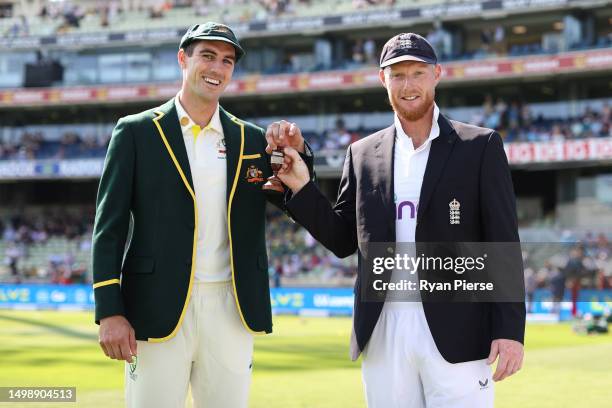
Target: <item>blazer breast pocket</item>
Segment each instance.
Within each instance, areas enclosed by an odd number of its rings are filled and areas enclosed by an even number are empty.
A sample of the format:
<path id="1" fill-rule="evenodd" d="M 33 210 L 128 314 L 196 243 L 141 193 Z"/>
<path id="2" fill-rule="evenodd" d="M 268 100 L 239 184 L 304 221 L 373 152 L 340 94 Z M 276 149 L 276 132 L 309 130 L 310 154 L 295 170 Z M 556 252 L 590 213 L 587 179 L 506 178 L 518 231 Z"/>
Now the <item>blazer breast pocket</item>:
<path id="1" fill-rule="evenodd" d="M 268 165 L 264 160 L 268 157 L 259 153 L 254 154 L 244 154 L 242 157 L 242 172 L 241 177 L 248 185 L 255 186 L 262 186 L 270 175 Z"/>

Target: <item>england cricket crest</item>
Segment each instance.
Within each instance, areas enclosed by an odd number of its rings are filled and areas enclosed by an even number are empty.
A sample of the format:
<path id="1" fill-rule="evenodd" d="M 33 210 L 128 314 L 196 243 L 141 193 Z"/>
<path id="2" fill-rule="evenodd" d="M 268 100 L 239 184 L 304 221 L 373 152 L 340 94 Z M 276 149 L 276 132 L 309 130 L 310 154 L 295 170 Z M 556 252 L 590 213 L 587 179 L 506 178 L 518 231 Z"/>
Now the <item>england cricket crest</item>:
<path id="1" fill-rule="evenodd" d="M 450 223 L 451 225 L 455 225 L 460 224 L 460 203 L 455 199 L 449 203 L 450 213 Z"/>
<path id="2" fill-rule="evenodd" d="M 128 363 L 129 375 L 131 379 L 135 381 L 137 377 L 137 374 L 135 373 L 137 366 L 137 356 L 132 356 L 132 362 L 130 363 Z"/>
<path id="3" fill-rule="evenodd" d="M 409 36 L 401 35 L 400 35 L 397 40 L 397 46 L 399 46 L 401 48 L 412 48 L 414 45 Z"/>

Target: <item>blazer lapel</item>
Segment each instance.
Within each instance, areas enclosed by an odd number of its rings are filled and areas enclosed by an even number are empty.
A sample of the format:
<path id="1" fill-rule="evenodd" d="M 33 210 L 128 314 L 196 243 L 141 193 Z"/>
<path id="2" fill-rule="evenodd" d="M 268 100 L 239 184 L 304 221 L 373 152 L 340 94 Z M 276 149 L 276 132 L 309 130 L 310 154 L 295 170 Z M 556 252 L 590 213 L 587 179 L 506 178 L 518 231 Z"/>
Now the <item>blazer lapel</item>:
<path id="1" fill-rule="evenodd" d="M 375 152 L 377 165 L 378 183 L 380 192 L 384 206 L 384 210 L 393 233 L 393 240 L 395 240 L 395 215 L 394 192 L 394 159 L 395 133 L 395 126 L 393 125 L 384 130 L 380 136 L 378 141 L 375 146 Z"/>
<path id="2" fill-rule="evenodd" d="M 223 130 L 226 149 L 227 179 L 227 191 L 228 211 L 231 211 L 231 205 L 240 173 L 241 173 L 242 158 L 244 149 L 244 123 L 220 107 L 220 118 Z"/>
<path id="3" fill-rule="evenodd" d="M 449 121 L 440 113 L 438 120 L 438 124 L 440 129 L 440 133 L 439 137 L 433 140 L 426 167 L 420 194 L 419 205 L 419 209 L 417 215 L 417 222 L 421 221 L 440 176 L 445 166 L 457 138 L 456 132 Z"/>
<path id="4" fill-rule="evenodd" d="M 153 121 L 166 148 L 170 158 L 174 164 L 186 188 L 195 200 L 195 196 L 191 172 L 182 132 L 173 98 L 154 111 L 156 115 Z"/>

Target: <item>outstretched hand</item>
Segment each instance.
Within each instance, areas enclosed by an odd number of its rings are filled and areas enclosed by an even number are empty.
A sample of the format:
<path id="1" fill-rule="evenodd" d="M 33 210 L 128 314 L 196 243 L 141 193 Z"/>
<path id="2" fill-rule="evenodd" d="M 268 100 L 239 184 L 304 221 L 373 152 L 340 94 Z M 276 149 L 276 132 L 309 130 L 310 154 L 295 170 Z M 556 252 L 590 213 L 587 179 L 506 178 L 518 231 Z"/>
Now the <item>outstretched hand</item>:
<path id="1" fill-rule="evenodd" d="M 266 131 L 265 137 L 268 144 L 265 151 L 269 154 L 278 146 L 286 147 L 290 147 L 304 154 L 305 148 L 305 144 L 304 139 L 298 126 L 294 123 L 283 120 L 271 123 L 268 127 Z"/>
<path id="2" fill-rule="evenodd" d="M 295 149 L 291 147 L 285 147 L 284 152 L 284 162 L 278 174 L 278 176 L 284 184 L 290 188 L 295 195 L 303 186 L 307 184 L 310 179 L 308 168 L 306 164 Z"/>

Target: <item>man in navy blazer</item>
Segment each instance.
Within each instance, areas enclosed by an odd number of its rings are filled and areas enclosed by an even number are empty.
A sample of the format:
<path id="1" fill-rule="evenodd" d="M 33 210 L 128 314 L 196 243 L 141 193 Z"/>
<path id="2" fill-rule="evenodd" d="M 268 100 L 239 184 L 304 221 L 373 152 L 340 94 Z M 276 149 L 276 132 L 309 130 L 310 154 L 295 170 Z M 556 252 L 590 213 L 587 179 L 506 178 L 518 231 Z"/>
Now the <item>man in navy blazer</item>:
<path id="1" fill-rule="evenodd" d="M 435 88 L 440 79 L 441 69 L 432 46 L 420 35 L 405 32 L 390 39 L 383 49 L 380 64 L 380 78 L 395 113 L 394 124 L 354 143 L 348 148 L 336 203 L 333 207 L 309 177 L 307 168 L 297 153 L 290 148 L 286 148 L 285 163 L 279 175 L 294 194 L 286 205 L 293 218 L 302 225 L 321 243 L 340 257 L 347 257 L 357 250 L 362 256 L 371 242 L 404 242 L 423 243 L 442 242 L 519 243 L 514 193 L 510 172 L 500 135 L 494 131 L 447 119 L 440 112 L 434 101 Z M 525 323 L 525 305 L 523 300 L 511 302 L 405 302 L 369 301 L 362 296 L 362 286 L 370 284 L 364 278 L 366 269 L 362 261 L 355 287 L 355 304 L 351 350 L 353 360 L 363 353 L 363 377 L 368 407 L 493 407 L 493 381 L 499 381 L 515 373 L 522 367 Z M 515 269 L 513 278 L 521 287 L 522 270 Z M 490 366 L 498 357 L 497 369 L 492 376 Z"/>

